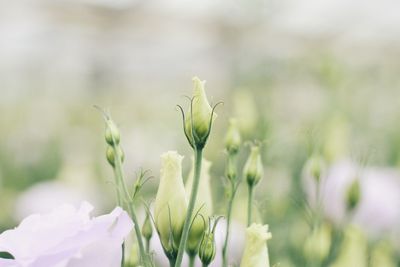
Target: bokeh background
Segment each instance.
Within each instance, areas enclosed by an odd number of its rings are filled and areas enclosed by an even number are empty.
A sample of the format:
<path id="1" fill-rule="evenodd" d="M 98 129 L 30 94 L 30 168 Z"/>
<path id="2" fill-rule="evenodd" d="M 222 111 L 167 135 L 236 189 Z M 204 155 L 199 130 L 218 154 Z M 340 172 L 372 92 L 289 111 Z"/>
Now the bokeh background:
<path id="1" fill-rule="evenodd" d="M 273 235 L 270 245 L 271 261 L 286 266 L 308 266 L 302 243 L 309 234 L 307 210 L 312 209 L 313 187 L 305 177 L 303 168 L 308 158 L 316 151 L 326 160 L 326 183 L 324 187 L 325 219 L 335 229 L 345 229 L 348 223 L 356 223 L 368 238 L 368 249 L 372 251 L 383 242 L 393 263 L 398 265 L 400 249 L 400 70 L 400 2 L 393 0 L 372 1 L 316 0 L 193 1 L 91 0 L 34 0 L 28 1 L 0 1 L 0 231 L 14 226 L 28 214 L 49 210 L 63 202 L 77 204 L 86 199 L 95 205 L 97 214 L 108 211 L 115 205 L 111 171 L 105 159 L 104 126 L 101 115 L 92 105 L 97 105 L 109 111 L 120 127 L 126 156 L 125 169 L 131 182 L 140 168 L 151 170 L 154 177 L 146 186 L 144 196 L 151 201 L 157 188 L 161 153 L 171 149 L 185 155 L 185 174 L 189 172 L 191 152 L 183 134 L 180 114 L 176 109 L 176 104 L 188 105 L 184 95 L 190 95 L 194 74 L 207 81 L 207 92 L 213 103 L 223 100 L 225 106 L 218 108 L 218 118 L 205 154 L 212 162 L 213 188 L 216 214 L 224 214 L 223 180 L 225 161 L 223 141 L 229 117 L 238 117 L 245 141 L 260 140 L 264 142 L 263 155 L 266 172 L 256 194 L 260 220 L 269 224 Z M 344 192 L 355 176 L 361 178 L 361 208 L 349 219 L 343 214 Z M 240 224 L 245 213 L 245 191 L 238 196 L 235 220 Z M 241 152 L 241 167 L 249 149 L 245 144 Z"/>

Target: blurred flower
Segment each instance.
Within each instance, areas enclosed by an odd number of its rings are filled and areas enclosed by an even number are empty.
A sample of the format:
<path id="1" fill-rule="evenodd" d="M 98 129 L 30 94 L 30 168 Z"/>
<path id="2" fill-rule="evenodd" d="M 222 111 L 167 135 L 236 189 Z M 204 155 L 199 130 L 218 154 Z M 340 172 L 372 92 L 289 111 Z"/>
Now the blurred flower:
<path id="1" fill-rule="evenodd" d="M 186 214 L 187 202 L 185 190 L 182 177 L 182 164 L 183 156 L 179 155 L 176 151 L 170 151 L 165 153 L 161 157 L 162 161 L 162 165 L 160 173 L 160 182 L 156 197 L 154 213 L 155 225 L 159 234 L 161 243 L 166 253 L 172 255 L 177 252 L 178 247 Z"/>
<path id="2" fill-rule="evenodd" d="M 336 114 L 329 120 L 327 125 L 325 129 L 326 135 L 325 133 L 324 148 L 323 146 L 324 152 L 324 156 L 329 162 L 333 162 L 338 160 L 342 158 L 348 154 L 349 142 L 349 127 L 348 122 L 342 115 Z"/>
<path id="3" fill-rule="evenodd" d="M 245 177 L 249 186 L 253 186 L 257 184 L 259 182 L 263 175 L 263 167 L 260 154 L 260 147 L 257 145 L 253 145 L 255 146 L 252 146 L 250 154 L 247 160 L 243 170 L 244 177 Z"/>
<path id="4" fill-rule="evenodd" d="M 241 138 L 240 131 L 239 131 L 237 119 L 231 118 L 229 121 L 229 127 L 226 134 L 225 139 L 225 147 L 228 153 L 231 154 L 237 154 L 238 151 L 241 144 Z"/>
<path id="5" fill-rule="evenodd" d="M 189 253 L 196 254 L 204 232 L 207 226 L 204 222 L 202 218 L 203 217 L 207 223 L 208 217 L 212 215 L 213 206 L 212 201 L 212 197 L 210 185 L 210 174 L 211 162 L 203 158 L 202 163 L 200 174 L 199 189 L 195 204 L 194 215 L 198 212 L 199 216 L 195 217 L 190 229 L 189 236 L 187 243 L 187 250 Z M 193 161 L 192 168 L 185 186 L 187 197 L 190 197 L 191 192 L 193 183 L 194 173 L 194 159 Z"/>
<path id="6" fill-rule="evenodd" d="M 109 214 L 93 218 L 90 218 L 90 212 L 94 209 L 89 203 L 85 202 L 77 209 L 70 205 L 65 205 L 58 208 L 47 214 L 34 214 L 24 219 L 17 228 L 3 232 L 0 236 L 0 251 L 5 251 L 13 255 L 14 259 L 4 260 L 0 261 L 1 266 L 24 266 L 28 267 L 43 266 L 71 267 L 86 266 L 119 266 L 122 258 L 121 247 L 122 243 L 133 227 L 133 224 L 127 213 L 118 207 Z"/>
<path id="7" fill-rule="evenodd" d="M 389 242 L 384 241 L 380 241 L 373 249 L 371 257 L 371 267 L 383 267 L 381 266 L 388 267 L 396 267 L 396 263 L 394 258 L 393 249 L 390 244 Z"/>
<path id="8" fill-rule="evenodd" d="M 339 225 L 347 218 L 347 205 L 346 200 L 348 190 L 353 182 L 357 179 L 359 180 L 360 192 L 361 197 L 352 217 L 352 222 L 359 225 L 370 234 L 379 235 L 386 231 L 391 231 L 396 228 L 400 220 L 400 210 L 392 203 L 400 203 L 400 173 L 393 169 L 383 168 L 366 168 L 360 171 L 360 167 L 349 161 L 342 161 L 330 166 L 320 185 L 320 191 L 324 214 L 335 223 Z M 305 187 L 309 200 L 313 200 L 315 195 L 315 184 L 310 179 L 310 177 L 303 177 Z"/>
<path id="9" fill-rule="evenodd" d="M 240 266 L 243 267 L 268 267 L 270 266 L 269 262 L 269 258 L 267 246 L 267 240 L 271 239 L 271 234 L 268 230 L 268 225 L 253 224 L 247 228 L 246 233 L 246 241 L 245 248 L 242 260 Z"/>
<path id="10" fill-rule="evenodd" d="M 339 255 L 336 261 L 329 267 L 350 267 L 348 266 L 357 267 L 367 267 L 367 257 L 368 259 L 367 250 L 367 240 L 365 235 L 360 228 L 353 226 L 348 226 L 346 230 L 345 229 L 345 234 L 343 242 L 341 246 Z"/>
<path id="11" fill-rule="evenodd" d="M 316 262 L 321 263 L 328 255 L 330 251 L 331 243 L 331 226 L 327 224 L 323 224 L 318 227 L 314 228 L 311 233 L 306 239 L 304 245 L 304 252 L 306 259 L 312 262 Z"/>
<path id="12" fill-rule="evenodd" d="M 235 117 L 237 117 L 238 122 L 240 129 L 245 135 L 249 135 L 255 128 L 257 124 L 259 117 L 259 113 L 256 108 L 257 106 L 255 102 L 254 97 L 248 90 L 236 90 L 233 96 L 234 110 Z"/>

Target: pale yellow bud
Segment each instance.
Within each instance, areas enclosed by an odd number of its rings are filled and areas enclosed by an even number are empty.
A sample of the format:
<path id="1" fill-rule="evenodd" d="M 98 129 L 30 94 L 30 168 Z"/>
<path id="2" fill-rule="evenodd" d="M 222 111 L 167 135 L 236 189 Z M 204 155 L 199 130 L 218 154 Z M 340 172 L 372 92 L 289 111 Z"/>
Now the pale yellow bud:
<path id="1" fill-rule="evenodd" d="M 187 243 L 187 252 L 193 255 L 197 254 L 198 248 L 203 236 L 204 231 L 207 226 L 204 222 L 200 215 L 202 215 L 207 224 L 208 219 L 212 214 L 213 205 L 212 200 L 212 195 L 210 185 L 210 174 L 211 162 L 203 158 L 200 172 L 199 189 L 196 200 L 195 205 L 193 217 L 194 217 L 198 210 L 200 214 L 195 218 L 190 229 L 189 235 Z M 187 181 L 185 187 L 187 193 L 189 198 L 191 193 L 193 183 L 194 173 L 194 162 L 193 160 L 192 168 Z"/>
<path id="2" fill-rule="evenodd" d="M 179 155 L 176 151 L 169 151 L 161 156 L 162 164 L 160 175 L 160 182 L 156 197 L 154 215 L 156 227 L 159 234 L 161 242 L 166 252 L 172 254 L 177 251 L 181 236 L 187 208 L 187 201 L 182 176 L 182 164 L 183 156 Z"/>
<path id="3" fill-rule="evenodd" d="M 397 266 L 395 260 L 393 248 L 391 246 L 389 242 L 385 241 L 380 241 L 374 248 L 372 252 L 370 267 L 395 267 Z"/>
<path id="4" fill-rule="evenodd" d="M 330 251 L 331 243 L 331 227 L 327 224 L 323 224 L 320 226 L 315 228 L 311 233 L 306 239 L 304 245 L 304 255 L 309 261 L 321 263 L 328 255 Z"/>
<path id="5" fill-rule="evenodd" d="M 217 118 L 215 113 L 212 117 L 212 108 L 208 102 L 204 87 L 206 81 L 201 81 L 198 77 L 194 77 L 193 80 L 194 85 L 193 96 L 193 101 L 191 107 L 186 115 L 185 126 L 185 131 L 189 139 L 190 143 L 192 147 L 198 147 L 203 148 L 207 140 L 210 130 L 210 123 L 213 116 L 213 119 Z"/>
<path id="6" fill-rule="evenodd" d="M 259 182 L 263 175 L 263 167 L 261 159 L 260 151 L 260 147 L 256 145 L 254 145 L 251 149 L 250 155 L 249 156 L 244 167 L 243 172 L 249 186 L 251 186 L 255 185 Z"/>
<path id="7" fill-rule="evenodd" d="M 110 145 L 114 145 L 114 141 L 116 145 L 118 145 L 120 141 L 120 133 L 117 126 L 115 124 L 111 119 L 109 119 L 106 121 L 106 125 L 105 138 L 106 142 Z"/>
<path id="8" fill-rule="evenodd" d="M 320 155 L 316 154 L 312 156 L 311 156 L 306 163 L 304 169 L 304 173 L 307 177 L 311 177 L 318 183 L 319 183 L 326 169 L 326 164 L 324 160 Z"/>
<path id="9" fill-rule="evenodd" d="M 368 258 L 367 251 L 367 240 L 365 234 L 358 228 L 354 226 L 349 226 L 345 231 L 344 241 L 343 241 L 338 258 L 330 267 L 367 267 L 367 262 Z"/>
<path id="10" fill-rule="evenodd" d="M 225 147 L 229 154 L 236 154 L 238 151 L 241 144 L 241 137 L 237 121 L 236 119 L 230 119 L 229 123 L 229 127 L 225 138 Z"/>
<path id="11" fill-rule="evenodd" d="M 118 157 L 120 157 L 121 163 L 124 161 L 125 157 L 125 155 L 121 147 L 119 146 L 117 146 L 114 150 L 114 147 L 110 146 L 108 146 L 106 150 L 106 157 L 110 165 L 114 167 L 115 165 L 115 153 L 116 155 L 115 151 L 117 151 Z"/>
<path id="12" fill-rule="evenodd" d="M 268 225 L 263 225 L 254 223 L 246 229 L 246 236 L 245 247 L 240 267 L 268 267 L 270 266 L 269 262 L 269 258 L 267 246 L 267 240 L 271 239 L 272 236 L 270 232 L 268 232 Z"/>

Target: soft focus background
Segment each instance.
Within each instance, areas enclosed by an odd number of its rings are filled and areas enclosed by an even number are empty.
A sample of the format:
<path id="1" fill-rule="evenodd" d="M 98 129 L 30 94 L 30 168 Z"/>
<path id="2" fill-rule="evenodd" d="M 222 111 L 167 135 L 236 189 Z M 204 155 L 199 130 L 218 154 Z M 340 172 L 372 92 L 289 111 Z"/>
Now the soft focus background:
<path id="1" fill-rule="evenodd" d="M 213 161 L 212 184 L 217 214 L 224 213 L 223 177 L 225 162 L 223 140 L 229 117 L 238 117 L 245 140 L 264 140 L 263 156 L 266 169 L 265 176 L 256 193 L 260 221 L 269 224 L 273 237 L 270 243 L 271 262 L 287 266 L 307 266 L 302 244 L 310 230 L 307 224 L 307 212 L 313 200 L 313 186 L 303 175 L 303 166 L 313 151 L 318 150 L 326 160 L 326 181 L 323 192 L 326 221 L 335 229 L 344 229 L 350 221 L 358 225 L 368 237 L 368 247 L 370 251 L 384 242 L 394 265 L 378 265 L 382 267 L 397 266 L 400 252 L 400 29 L 400 1 L 291 0 L 217 1 L 68 0 L 2 1 L 0 6 L 0 232 L 17 224 L 22 218 L 34 212 L 47 211 L 63 202 L 77 204 L 86 199 L 95 205 L 97 214 L 108 211 L 115 205 L 111 171 L 105 159 L 104 126 L 101 115 L 92 105 L 97 105 L 110 111 L 121 130 L 122 142 L 126 155 L 125 168 L 131 182 L 140 168 L 150 169 L 155 178 L 145 187 L 145 196 L 151 201 L 157 188 L 161 153 L 168 150 L 176 150 L 185 156 L 185 174 L 189 171 L 191 151 L 183 135 L 180 113 L 175 109 L 176 104 L 187 105 L 184 95 L 191 95 L 193 75 L 207 80 L 207 92 L 213 103 L 223 100 L 225 105 L 218 109 L 218 116 L 205 156 Z M 344 192 L 356 175 L 360 177 L 362 193 L 360 208 L 352 218 L 344 218 Z M 246 194 L 244 189 L 237 200 L 237 224 L 243 221 Z M 248 152 L 248 147 L 244 146 L 241 152 L 241 167 Z"/>

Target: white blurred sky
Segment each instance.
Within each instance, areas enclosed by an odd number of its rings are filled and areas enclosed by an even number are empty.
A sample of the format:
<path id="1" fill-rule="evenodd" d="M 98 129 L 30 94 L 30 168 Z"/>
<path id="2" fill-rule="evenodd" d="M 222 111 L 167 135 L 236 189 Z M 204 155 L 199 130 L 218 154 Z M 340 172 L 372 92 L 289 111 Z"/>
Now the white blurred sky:
<path id="1" fill-rule="evenodd" d="M 42 88 L 61 88 L 60 82 L 71 90 L 87 87 L 88 80 L 100 77 L 100 81 L 110 87 L 122 87 L 135 81 L 137 86 L 144 84 L 150 87 L 160 87 L 156 80 L 173 82 L 197 74 L 217 84 L 227 76 L 227 69 L 236 53 L 236 47 L 230 43 L 230 37 L 224 36 L 227 28 L 233 30 L 232 35 L 239 34 L 236 41 L 254 54 L 278 50 L 290 45 L 292 49 L 303 44 L 304 38 L 308 41 L 324 39 L 332 40 L 333 44 L 361 45 L 379 50 L 388 45 L 396 46 L 400 40 L 400 1 L 392 0 L 315 0 L 301 1 L 297 0 L 213 1 L 186 1 L 182 0 L 158 1 L 124 0 L 46 0 L 12 1 L 0 0 L 0 91 L 8 90 L 9 96 L 20 89 L 33 90 L 35 86 Z M 109 75 L 112 83 L 107 85 Z"/>

